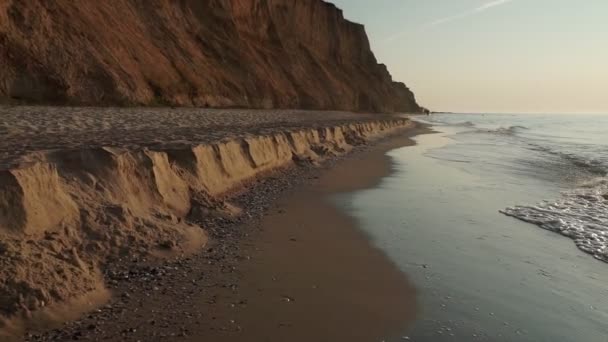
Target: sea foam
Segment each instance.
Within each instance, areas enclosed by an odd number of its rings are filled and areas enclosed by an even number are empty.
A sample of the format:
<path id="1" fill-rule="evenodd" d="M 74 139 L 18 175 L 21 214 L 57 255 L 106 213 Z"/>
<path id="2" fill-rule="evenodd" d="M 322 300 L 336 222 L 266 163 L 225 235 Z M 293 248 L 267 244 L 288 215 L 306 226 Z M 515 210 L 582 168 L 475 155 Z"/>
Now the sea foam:
<path id="1" fill-rule="evenodd" d="M 608 262 L 608 177 L 601 177 L 582 183 L 577 189 L 563 192 L 560 199 L 553 201 L 545 201 L 533 206 L 515 206 L 501 210 L 503 214 L 537 225 L 545 229 L 556 232 L 573 239 L 578 248 L 600 260 Z"/>

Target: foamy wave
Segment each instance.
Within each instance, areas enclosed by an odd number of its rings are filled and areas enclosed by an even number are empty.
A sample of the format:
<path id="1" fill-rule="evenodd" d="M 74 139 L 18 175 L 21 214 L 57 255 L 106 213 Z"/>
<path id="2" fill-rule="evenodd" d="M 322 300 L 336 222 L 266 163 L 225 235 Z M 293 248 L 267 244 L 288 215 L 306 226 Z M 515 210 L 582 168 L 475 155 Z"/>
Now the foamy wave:
<path id="1" fill-rule="evenodd" d="M 559 200 L 552 202 L 546 201 L 534 206 L 517 206 L 501 210 L 503 214 L 537 225 L 545 229 L 556 232 L 573 239 L 578 248 L 600 260 L 608 262 L 608 178 L 599 178 L 581 184 L 581 188 L 572 191 L 564 192 Z"/>

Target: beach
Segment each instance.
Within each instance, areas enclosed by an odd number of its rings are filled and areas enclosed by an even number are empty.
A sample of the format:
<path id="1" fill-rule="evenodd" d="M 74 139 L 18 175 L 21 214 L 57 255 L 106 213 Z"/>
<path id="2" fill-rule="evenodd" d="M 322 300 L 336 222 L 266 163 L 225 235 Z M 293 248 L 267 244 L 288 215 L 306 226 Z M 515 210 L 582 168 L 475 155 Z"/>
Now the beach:
<path id="1" fill-rule="evenodd" d="M 301 157 L 285 156 L 285 162 L 264 170 L 254 177 L 236 179 L 240 190 L 209 192 L 204 204 L 199 197 L 195 214 L 192 207 L 185 218 L 175 213 L 175 200 L 168 208 L 170 214 L 152 216 L 154 221 L 137 212 L 142 206 L 121 209 L 121 217 L 112 229 L 129 241 L 95 254 L 76 246 L 68 246 L 83 264 L 75 271 L 70 267 L 62 272 L 90 272 L 94 290 L 79 296 L 83 288 L 76 286 L 64 294 L 66 300 L 40 305 L 26 309 L 34 319 L 10 321 L 5 326 L 18 332 L 25 323 L 27 340 L 38 341 L 72 338 L 103 338 L 127 340 L 161 340 L 173 337 L 197 339 L 205 336 L 230 340 L 264 339 L 263 333 L 296 334 L 306 337 L 341 336 L 346 332 L 364 339 L 396 332 L 410 320 L 414 312 L 413 290 L 405 278 L 382 253 L 369 245 L 365 236 L 358 232 L 354 221 L 341 213 L 323 198 L 333 193 L 371 186 L 390 171 L 390 163 L 383 153 L 393 147 L 411 144 L 407 136 L 381 138 L 404 132 L 409 135 L 418 132 L 408 120 L 398 117 L 337 113 L 276 112 L 270 115 L 254 111 L 243 111 L 257 120 L 267 120 L 268 124 L 245 125 L 244 114 L 234 114 L 243 128 L 224 126 L 225 131 L 238 132 L 248 139 L 267 134 L 297 134 L 308 126 L 324 132 L 317 139 L 326 139 L 329 144 L 308 147 L 291 138 L 289 144 Z M 37 137 L 41 143 L 50 136 L 63 136 L 53 148 L 41 151 L 34 147 L 20 154 L 12 153 L 11 143 L 23 139 L 29 132 L 13 129 L 5 143 L 4 166 L 35 170 L 41 164 L 56 162 L 60 189 L 76 179 L 64 177 L 65 153 L 70 156 L 69 163 L 100 146 L 84 143 L 80 146 L 77 137 L 85 137 L 103 143 L 104 127 L 113 132 L 112 124 L 82 118 L 82 135 L 74 125 L 56 129 L 41 124 Z M 112 151 L 142 151 L 146 154 L 179 151 L 185 147 L 204 143 L 200 136 L 179 143 L 163 137 L 164 146 L 146 144 L 149 127 L 141 129 L 131 120 L 130 132 L 112 137 Z M 152 224 L 159 224 L 162 238 L 138 239 L 137 222 L 146 221 L 151 234 L 158 234 Z M 71 123 L 87 109 L 67 109 L 65 123 Z M 345 328 L 355 321 L 368 323 L 360 332 Z M 29 260 L 39 254 L 24 254 L 16 244 L 10 253 L 20 253 Z M 274 325 L 280 330 L 260 329 L 256 322 Z M 318 320 L 317 331 L 304 322 L 312 317 Z M 269 311 L 284 318 L 254 320 L 266 316 Z M 97 174 L 98 184 L 112 181 Z M 57 238 L 63 244 L 69 243 L 69 235 Z M 144 124 L 150 124 L 145 115 L 137 118 Z M 159 179 L 158 166 L 154 165 L 154 179 Z M 224 131 L 208 126 L 211 134 Z M 253 165 L 261 165 L 253 151 Z M 73 188 L 68 188 L 66 197 L 74 196 Z M 151 201 L 156 212 L 163 206 Z M 59 127 L 65 114 L 57 114 Z M 207 117 L 222 117 L 226 111 L 215 114 Z M 159 127 L 158 132 L 175 133 Z M 296 121 L 288 125 L 276 124 L 280 122 Z M 100 157 L 96 151 L 88 160 Z M 100 288 L 103 296 L 93 296 Z M 130 181 L 136 182 L 139 176 L 135 174 Z M 300 222 L 304 226 L 293 225 L 288 222 Z M 280 154 L 271 143 L 270 150 Z M 180 137 L 190 137 L 180 130 Z M 104 215 L 104 208 L 94 215 Z M 36 232 L 28 231 L 29 236 L 35 237 Z M 97 241 L 104 247 L 104 237 Z M 252 152 L 252 140 L 247 141 Z M 174 240 L 161 240 L 168 236 Z"/>
<path id="2" fill-rule="evenodd" d="M 187 216 L 179 216 L 165 201 L 153 202 L 153 209 L 172 213 L 147 217 L 128 207 L 122 210 L 122 225 L 109 221 L 114 233 L 128 232 L 116 255 L 112 248 L 94 258 L 74 240 L 58 235 L 83 264 L 97 266 L 99 290 L 40 309 L 28 310 L 30 317 L 4 325 L 25 334 L 26 341 L 100 340 L 149 341 L 209 339 L 215 341 L 395 341 L 601 341 L 606 334 L 605 268 L 601 221 L 605 192 L 605 139 L 601 130 L 573 116 L 464 115 L 450 114 L 427 117 L 371 116 L 347 113 L 277 112 L 261 114 L 268 126 L 258 123 L 224 130 L 241 132 L 216 142 L 208 141 L 219 154 L 203 163 L 225 160 L 223 176 L 201 181 L 207 197 L 196 197 Z M 127 147 L 116 135 L 114 149 L 128 149 L 127 155 L 168 153 L 174 182 L 188 180 L 181 156 L 191 143 L 148 145 L 133 130 Z M 39 172 L 41 160 L 52 161 L 57 158 L 58 189 L 77 179 L 65 177 L 65 155 L 72 156 L 78 145 L 6 157 L 5 162 Z M 140 219 L 164 239 L 134 240 L 130 231 Z M 75 262 L 68 258 L 47 265 L 43 271 Z M 178 235 L 191 230 L 205 239 L 195 240 Z M 226 171 L 239 165 L 250 169 L 229 176 Z M 103 217 L 104 210 L 116 215 L 116 207 L 106 206 L 94 214 Z M 14 252 L 2 254 L 2 262 L 10 266 Z M 566 123 L 569 128 L 556 137 L 550 133 Z M 269 137 L 248 132 L 268 133 L 273 143 L 254 145 Z M 240 111 L 229 115 L 258 115 L 259 111 Z M 111 182 L 86 168 L 102 184 Z M 138 171 L 131 180 L 143 187 Z M 62 272 L 83 272 L 71 265 Z M 233 141 L 239 141 L 237 150 L 226 148 Z M 152 171 L 162 165 L 151 159 Z M 18 178 L 20 169 L 6 171 Z M 591 220 L 580 231 L 580 220 Z M 281 149 L 282 136 L 290 149 Z M 25 242 L 33 247 L 49 243 Z M 42 234 L 43 241 L 50 241 L 48 232 Z M 246 156 L 246 164 L 234 156 Z M 134 193 L 126 203 L 141 195 Z"/>
<path id="3" fill-rule="evenodd" d="M 242 274 L 243 285 L 240 294 L 247 299 L 247 304 L 233 314 L 235 322 L 242 329 L 230 334 L 219 333 L 211 339 L 217 341 L 310 341 L 314 340 L 357 341 L 380 340 L 397 337 L 414 317 L 416 312 L 415 291 L 405 275 L 379 249 L 371 247 L 367 237 L 359 228 L 357 222 L 336 208 L 329 198 L 334 195 L 372 187 L 392 171 L 392 164 L 385 152 L 398 147 L 410 146 L 414 135 L 428 132 L 424 127 L 389 139 L 337 163 L 330 168 L 322 171 L 314 182 L 280 200 L 273 212 L 261 220 L 262 233 L 253 244 L 252 261 L 243 265 Z"/>
<path id="4" fill-rule="evenodd" d="M 0 0 L 0 342 L 62 342 L 66 341 L 369 342 L 608 342 L 608 111 L 605 37 L 608 1 L 590 1 L 585 4 L 503 0 L 408 1 L 317 0 L 130 0 L 88 1 Z"/>
<path id="5" fill-rule="evenodd" d="M 600 342 L 606 340 L 608 309 L 607 292 L 608 272 L 603 257 L 606 231 L 605 206 L 607 158 L 605 130 L 606 118 L 600 115 L 462 114 L 438 114 L 420 118 L 432 123 L 436 134 L 414 136 L 417 145 L 389 152 L 395 171 L 374 188 L 338 196 L 334 199 L 339 208 L 356 218 L 374 246 L 385 252 L 416 288 L 417 314 L 410 328 L 401 332 L 412 341 L 579 341 Z"/>

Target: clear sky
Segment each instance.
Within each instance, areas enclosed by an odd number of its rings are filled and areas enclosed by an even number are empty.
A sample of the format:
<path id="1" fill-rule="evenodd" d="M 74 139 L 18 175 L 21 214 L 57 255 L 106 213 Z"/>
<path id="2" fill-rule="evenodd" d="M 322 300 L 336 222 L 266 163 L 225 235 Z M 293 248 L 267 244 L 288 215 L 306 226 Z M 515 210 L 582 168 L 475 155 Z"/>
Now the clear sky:
<path id="1" fill-rule="evenodd" d="M 501 112 L 582 113 L 595 112 L 608 113 L 608 0 L 328 0 L 343 9 L 346 18 L 365 25 L 373 49 L 379 61 L 386 64 L 396 80 L 403 81 L 413 90 L 421 104 L 433 110 L 468 112 Z"/>

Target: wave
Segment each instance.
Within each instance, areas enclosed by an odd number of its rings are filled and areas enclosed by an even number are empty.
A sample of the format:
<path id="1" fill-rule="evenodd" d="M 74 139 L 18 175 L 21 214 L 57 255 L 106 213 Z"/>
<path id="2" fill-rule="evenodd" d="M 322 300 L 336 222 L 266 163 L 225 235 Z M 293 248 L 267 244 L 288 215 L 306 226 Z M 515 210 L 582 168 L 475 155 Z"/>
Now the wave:
<path id="1" fill-rule="evenodd" d="M 463 121 L 465 122 L 460 122 L 452 124 L 453 126 L 468 127 L 475 127 L 475 124 L 473 122 L 469 121 Z"/>
<path id="2" fill-rule="evenodd" d="M 416 121 L 429 123 L 430 124 L 436 124 L 444 126 L 459 127 L 466 127 L 471 128 L 476 126 L 473 122 L 469 121 L 455 122 L 451 122 L 448 120 L 441 120 L 433 118 L 431 120 L 427 121 L 423 119 L 417 118 L 415 118 Z"/>
<path id="3" fill-rule="evenodd" d="M 582 181 L 579 185 L 579 187 L 583 188 L 587 188 L 604 187 L 608 190 L 608 176 L 604 177 L 600 177 L 589 180 Z M 604 196 L 606 195 L 605 193 Z"/>
<path id="4" fill-rule="evenodd" d="M 494 129 L 486 128 L 482 128 L 477 126 L 469 121 L 451 124 L 449 125 L 451 126 L 466 127 L 475 128 L 475 130 L 460 132 L 464 134 L 469 133 L 482 133 L 487 134 L 508 135 L 514 135 L 520 132 L 528 129 L 527 127 L 519 125 L 515 125 L 506 127 L 499 127 Z"/>
<path id="5" fill-rule="evenodd" d="M 499 211 L 502 213 L 520 220 L 534 224 L 544 229 L 559 233 L 572 239 L 579 249 L 592 255 L 597 259 L 608 262 L 608 178 L 602 177 L 584 182 L 579 189 L 563 192 L 561 198 L 555 201 L 546 201 L 533 206 L 515 206 Z"/>
<path id="6" fill-rule="evenodd" d="M 506 127 L 500 127 L 496 129 L 485 130 L 481 130 L 482 132 L 487 133 L 492 133 L 504 135 L 513 135 L 519 132 L 524 130 L 528 130 L 528 128 L 524 126 L 516 125 L 512 126 Z"/>
<path id="7" fill-rule="evenodd" d="M 534 143 L 529 144 L 531 150 L 549 154 L 556 156 L 568 162 L 573 166 L 583 169 L 591 173 L 599 176 L 608 177 L 608 164 L 604 161 L 580 154 L 569 152 L 558 151 L 546 146 L 542 146 Z"/>

